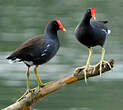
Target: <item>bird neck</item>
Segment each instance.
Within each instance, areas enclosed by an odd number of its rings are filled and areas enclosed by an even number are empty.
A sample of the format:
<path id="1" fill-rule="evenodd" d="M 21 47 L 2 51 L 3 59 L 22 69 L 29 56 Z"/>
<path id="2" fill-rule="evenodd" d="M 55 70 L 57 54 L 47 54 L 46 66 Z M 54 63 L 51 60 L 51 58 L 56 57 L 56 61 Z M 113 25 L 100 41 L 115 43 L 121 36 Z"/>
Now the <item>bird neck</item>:
<path id="1" fill-rule="evenodd" d="M 57 34 L 57 30 L 53 27 L 54 26 L 48 25 L 46 29 L 46 32 L 49 33 Z"/>
<path id="2" fill-rule="evenodd" d="M 85 25 L 90 24 L 90 21 L 91 17 L 87 15 L 85 15 L 82 21 L 82 24 L 87 24 Z"/>
<path id="3" fill-rule="evenodd" d="M 54 32 L 56 31 L 53 31 L 49 30 L 51 31 L 46 31 L 45 33 L 46 37 L 48 37 L 52 39 L 58 39 L 57 32 L 58 31 Z"/>

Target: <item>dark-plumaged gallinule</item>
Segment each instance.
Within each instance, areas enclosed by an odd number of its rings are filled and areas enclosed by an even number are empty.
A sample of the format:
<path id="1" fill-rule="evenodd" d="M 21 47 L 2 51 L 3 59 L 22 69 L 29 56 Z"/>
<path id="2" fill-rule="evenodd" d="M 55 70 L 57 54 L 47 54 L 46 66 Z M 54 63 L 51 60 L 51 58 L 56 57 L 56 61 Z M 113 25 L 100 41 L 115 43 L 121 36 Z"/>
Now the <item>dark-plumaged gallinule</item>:
<path id="1" fill-rule="evenodd" d="M 50 60 L 57 52 L 59 48 L 59 41 L 57 33 L 58 30 L 66 31 L 66 30 L 61 23 L 61 21 L 59 20 L 54 20 L 49 22 L 46 28 L 45 33 L 44 35 L 39 35 L 32 38 L 23 43 L 9 56 L 6 58 L 8 59 L 16 62 L 17 60 L 18 62 L 23 61 L 27 66 L 27 92 L 29 89 L 29 68 L 34 65 L 35 65 L 34 71 L 39 84 L 43 86 L 43 82 L 40 79 L 38 73 L 37 75 L 37 71 L 38 65 L 39 65 L 43 64 Z"/>
<path id="2" fill-rule="evenodd" d="M 96 21 L 95 12 L 95 8 L 89 8 L 91 9 L 87 9 L 87 10 L 82 21 L 81 20 L 80 24 L 78 24 L 75 30 L 75 35 L 78 41 L 88 47 L 89 51 L 89 55 L 84 71 L 85 81 L 87 80 L 86 75 L 86 71 L 89 66 L 91 57 L 92 55 L 92 47 L 96 46 L 98 45 L 102 47 L 102 54 L 101 59 L 99 63 L 100 63 L 100 75 L 101 77 L 102 69 L 102 63 L 104 60 L 103 61 L 105 52 L 104 46 L 105 40 L 107 35 L 110 34 L 111 31 L 109 30 L 108 29 L 105 25 L 108 21 Z M 95 20 L 91 20 L 92 17 Z M 111 67 L 109 63 L 107 62 L 110 67 Z"/>

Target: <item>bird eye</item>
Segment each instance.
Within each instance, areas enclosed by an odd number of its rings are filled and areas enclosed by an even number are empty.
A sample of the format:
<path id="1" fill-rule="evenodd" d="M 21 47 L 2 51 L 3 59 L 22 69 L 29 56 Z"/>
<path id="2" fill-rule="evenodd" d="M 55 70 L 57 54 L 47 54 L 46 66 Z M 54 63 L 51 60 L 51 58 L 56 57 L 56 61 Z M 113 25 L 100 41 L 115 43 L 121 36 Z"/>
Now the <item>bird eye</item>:
<path id="1" fill-rule="evenodd" d="M 53 25 L 56 27 L 58 24 L 54 22 Z"/>
<path id="2" fill-rule="evenodd" d="M 57 25 L 57 22 L 52 23 L 55 25 Z"/>

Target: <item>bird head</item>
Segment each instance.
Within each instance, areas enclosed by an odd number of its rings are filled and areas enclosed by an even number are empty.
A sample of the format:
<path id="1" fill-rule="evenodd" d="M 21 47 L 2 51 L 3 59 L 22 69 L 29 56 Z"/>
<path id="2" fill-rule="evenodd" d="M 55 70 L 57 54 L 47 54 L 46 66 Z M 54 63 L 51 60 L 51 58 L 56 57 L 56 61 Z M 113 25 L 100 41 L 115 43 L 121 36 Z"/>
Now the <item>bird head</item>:
<path id="1" fill-rule="evenodd" d="M 65 32 L 66 30 L 61 23 L 61 21 L 60 20 L 56 20 L 57 23 L 59 27 L 59 29 Z"/>
<path id="2" fill-rule="evenodd" d="M 49 22 L 47 26 L 47 31 L 53 32 L 57 32 L 59 30 L 66 31 L 66 30 L 63 26 L 60 20 L 53 20 Z"/>

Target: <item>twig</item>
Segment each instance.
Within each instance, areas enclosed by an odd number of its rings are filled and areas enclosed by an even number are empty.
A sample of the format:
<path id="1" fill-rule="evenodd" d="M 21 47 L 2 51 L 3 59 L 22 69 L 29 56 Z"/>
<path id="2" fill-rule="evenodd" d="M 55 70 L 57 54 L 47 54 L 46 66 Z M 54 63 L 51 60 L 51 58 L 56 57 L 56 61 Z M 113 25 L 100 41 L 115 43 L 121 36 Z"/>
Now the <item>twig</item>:
<path id="1" fill-rule="evenodd" d="M 47 95 L 52 93 L 68 84 L 81 80 L 85 79 L 84 78 L 84 73 L 83 71 L 84 67 L 80 68 L 82 69 L 77 68 L 76 70 L 78 71 L 72 73 L 72 74 L 69 75 L 58 80 L 49 82 L 47 85 L 41 88 L 36 87 L 36 88 L 33 89 L 20 100 L 21 101 L 16 102 L 13 104 L 3 109 L 4 110 L 30 110 L 31 105 L 37 102 L 37 101 L 45 96 L 47 96 Z M 92 67 L 89 67 L 87 71 L 87 76 L 88 78 L 91 77 L 99 75 L 100 72 L 99 71 L 100 64 L 98 64 Z M 111 69 L 107 63 L 103 62 L 102 70 L 102 74 L 103 73 L 107 71 L 111 70 Z M 115 60 L 111 59 L 109 60 L 108 61 L 108 62 L 111 66 L 113 68 L 114 61 Z"/>

